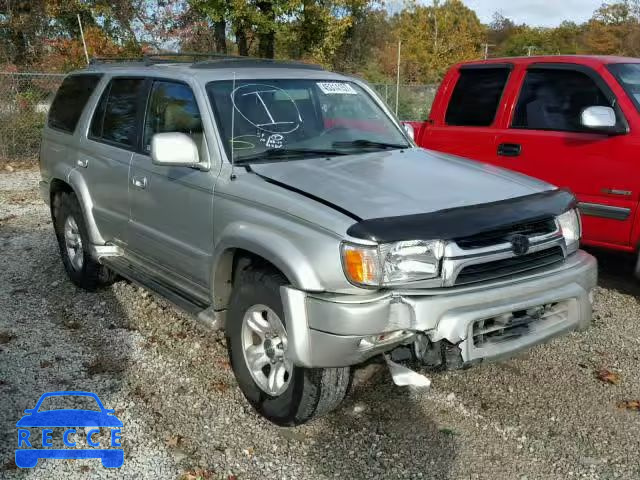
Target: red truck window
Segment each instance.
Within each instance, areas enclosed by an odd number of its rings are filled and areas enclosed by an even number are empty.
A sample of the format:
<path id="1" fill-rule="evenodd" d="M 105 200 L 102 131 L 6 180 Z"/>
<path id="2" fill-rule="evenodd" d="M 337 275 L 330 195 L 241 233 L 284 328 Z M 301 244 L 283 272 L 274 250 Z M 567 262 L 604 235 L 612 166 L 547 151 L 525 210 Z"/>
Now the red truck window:
<path id="1" fill-rule="evenodd" d="M 460 75 L 452 94 L 446 114 L 445 120 L 448 125 L 463 126 L 489 126 L 493 123 L 502 94 L 510 73 L 510 68 L 483 68 L 464 68 L 459 71 Z"/>
<path id="2" fill-rule="evenodd" d="M 611 106 L 603 92 L 589 76 L 579 71 L 554 69 L 538 69 L 527 72 L 516 108 L 511 127 L 527 129 L 584 132 L 580 120 L 580 116 L 583 109 L 591 106 Z"/>

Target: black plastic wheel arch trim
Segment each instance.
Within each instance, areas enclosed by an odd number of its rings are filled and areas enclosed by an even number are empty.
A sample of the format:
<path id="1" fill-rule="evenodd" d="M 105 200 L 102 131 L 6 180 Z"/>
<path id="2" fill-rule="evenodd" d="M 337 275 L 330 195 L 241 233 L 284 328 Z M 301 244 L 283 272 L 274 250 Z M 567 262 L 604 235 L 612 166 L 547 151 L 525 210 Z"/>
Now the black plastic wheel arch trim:
<path id="1" fill-rule="evenodd" d="M 426 239 L 452 240 L 488 232 L 500 228 L 506 228 L 527 222 L 542 220 L 559 215 L 576 206 L 576 200 L 573 194 L 567 190 L 557 189 L 489 203 L 445 209 L 428 213 L 363 220 L 351 226 L 347 231 L 348 236 L 384 243 L 407 240 Z"/>

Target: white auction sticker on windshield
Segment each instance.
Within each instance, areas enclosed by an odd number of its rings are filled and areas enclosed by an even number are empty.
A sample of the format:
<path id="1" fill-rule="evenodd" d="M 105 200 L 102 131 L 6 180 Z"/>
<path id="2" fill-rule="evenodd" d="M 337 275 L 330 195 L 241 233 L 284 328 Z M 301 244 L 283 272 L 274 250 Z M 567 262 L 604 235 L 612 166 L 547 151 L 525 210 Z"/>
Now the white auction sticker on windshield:
<path id="1" fill-rule="evenodd" d="M 321 91 L 325 94 L 356 94 L 357 96 L 357 92 L 349 83 L 332 82 L 318 82 L 317 84 Z"/>

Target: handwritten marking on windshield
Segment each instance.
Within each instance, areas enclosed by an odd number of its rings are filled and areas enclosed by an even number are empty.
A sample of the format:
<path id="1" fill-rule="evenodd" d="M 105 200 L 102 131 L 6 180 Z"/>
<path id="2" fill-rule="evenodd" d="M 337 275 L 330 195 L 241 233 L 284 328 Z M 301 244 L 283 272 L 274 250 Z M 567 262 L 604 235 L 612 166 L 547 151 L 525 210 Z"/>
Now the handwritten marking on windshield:
<path id="1" fill-rule="evenodd" d="M 231 93 L 231 98 L 234 109 L 250 124 L 260 130 L 273 134 L 285 135 L 293 132 L 299 128 L 303 121 L 295 101 L 285 90 L 274 86 L 263 84 L 247 84 L 236 88 Z M 285 96 L 284 101 L 293 106 L 293 110 L 290 110 L 289 115 L 281 110 L 280 111 L 274 110 L 274 98 L 276 94 Z M 260 122 L 255 116 L 260 115 L 259 111 L 263 112 L 268 118 L 268 122 Z M 257 102 L 252 104 L 248 104 L 241 100 L 252 96 L 257 100 Z M 262 108 L 258 111 L 255 107 L 258 102 Z"/>

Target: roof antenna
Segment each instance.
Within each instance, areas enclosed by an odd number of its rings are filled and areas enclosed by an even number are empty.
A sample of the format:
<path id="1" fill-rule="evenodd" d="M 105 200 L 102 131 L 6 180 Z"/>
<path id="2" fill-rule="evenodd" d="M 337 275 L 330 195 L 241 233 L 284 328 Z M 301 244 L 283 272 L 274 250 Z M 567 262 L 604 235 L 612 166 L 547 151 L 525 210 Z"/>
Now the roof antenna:
<path id="1" fill-rule="evenodd" d="M 231 108 L 232 106 L 231 119 L 232 124 L 231 127 L 231 171 L 230 180 L 235 180 L 236 176 L 234 172 L 234 152 L 235 136 L 234 132 L 235 128 L 235 101 L 234 97 L 236 88 L 236 73 L 234 70 L 233 75 L 233 79 L 231 97 Z"/>

